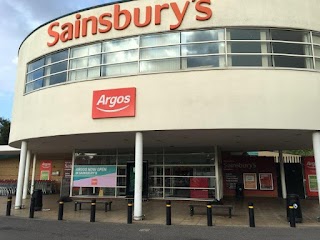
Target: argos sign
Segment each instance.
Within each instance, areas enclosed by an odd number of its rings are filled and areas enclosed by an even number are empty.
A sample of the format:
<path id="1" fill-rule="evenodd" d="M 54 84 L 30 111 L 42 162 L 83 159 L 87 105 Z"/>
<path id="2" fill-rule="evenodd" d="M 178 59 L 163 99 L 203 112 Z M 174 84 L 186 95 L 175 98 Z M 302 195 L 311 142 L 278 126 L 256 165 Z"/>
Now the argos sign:
<path id="1" fill-rule="evenodd" d="M 74 20 L 71 22 L 65 22 L 55 21 L 50 24 L 47 31 L 51 39 L 46 43 L 50 47 L 55 45 L 60 41 L 65 42 L 80 38 L 84 38 L 88 35 L 105 34 L 112 30 L 124 30 L 130 26 L 133 25 L 138 28 L 142 28 L 151 25 L 161 25 L 164 19 L 168 19 L 168 16 L 173 16 L 168 25 L 168 29 L 173 30 L 177 29 L 185 21 L 189 21 L 193 20 L 200 21 L 204 21 L 208 20 L 212 17 L 211 0 L 184 0 L 186 1 L 173 2 L 151 5 L 143 7 L 138 7 L 131 9 L 125 9 L 119 4 L 114 5 L 106 11 L 97 16 L 83 16 L 78 13 L 74 15 Z M 185 20 L 186 15 L 193 7 L 195 14 L 192 19 Z"/>
<path id="2" fill-rule="evenodd" d="M 135 116 L 136 88 L 123 88 L 119 89 L 99 90 L 93 92 L 92 116 L 93 119 L 103 118 L 124 117 L 131 117 Z"/>

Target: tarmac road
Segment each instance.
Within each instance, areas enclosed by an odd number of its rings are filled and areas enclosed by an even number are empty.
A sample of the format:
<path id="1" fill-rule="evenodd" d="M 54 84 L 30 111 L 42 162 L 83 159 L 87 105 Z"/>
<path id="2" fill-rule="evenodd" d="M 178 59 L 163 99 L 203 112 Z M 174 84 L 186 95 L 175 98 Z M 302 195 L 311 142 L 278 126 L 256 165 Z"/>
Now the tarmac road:
<path id="1" fill-rule="evenodd" d="M 223 227 L 191 226 L 180 226 L 150 225 L 139 223 L 135 223 L 130 225 L 124 224 L 96 223 L 68 221 L 58 221 L 20 218 L 19 217 L 0 217 L 0 240 L 41 240 L 45 239 L 50 240 L 98 240 L 106 239 L 127 240 L 131 239 L 138 240 L 207 240 L 227 240 L 231 239 L 244 240 L 320 240 L 320 227 L 305 227 L 289 228 L 275 228 Z"/>

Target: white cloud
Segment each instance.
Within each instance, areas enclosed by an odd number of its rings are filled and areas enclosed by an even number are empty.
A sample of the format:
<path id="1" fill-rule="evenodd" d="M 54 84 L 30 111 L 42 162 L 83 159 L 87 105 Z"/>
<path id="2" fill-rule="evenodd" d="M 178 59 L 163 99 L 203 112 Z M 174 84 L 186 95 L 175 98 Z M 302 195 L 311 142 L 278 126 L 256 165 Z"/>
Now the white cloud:
<path id="1" fill-rule="evenodd" d="M 14 91 L 14 87 L 16 75 L 16 70 L 18 59 L 17 55 L 19 46 L 23 40 L 29 33 L 42 24 L 62 15 L 88 7 L 108 2 L 107 0 L 56 0 L 51 1 L 45 0 L 0 0 L 0 37 L 0 97 L 1 95 L 0 104 L 0 117 L 3 112 L 11 112 L 11 109 L 4 111 L 5 106 L 11 108 L 12 102 L 12 94 Z"/>

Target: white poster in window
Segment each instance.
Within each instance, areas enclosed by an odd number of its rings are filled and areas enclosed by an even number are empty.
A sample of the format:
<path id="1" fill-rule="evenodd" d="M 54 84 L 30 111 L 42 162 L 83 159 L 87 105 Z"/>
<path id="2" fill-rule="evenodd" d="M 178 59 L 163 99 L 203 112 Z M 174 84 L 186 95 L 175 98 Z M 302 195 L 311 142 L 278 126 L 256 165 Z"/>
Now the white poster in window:
<path id="1" fill-rule="evenodd" d="M 254 173 L 243 173 L 244 187 L 244 189 L 252 190 L 256 190 L 257 188 L 257 181 L 256 174 Z"/>

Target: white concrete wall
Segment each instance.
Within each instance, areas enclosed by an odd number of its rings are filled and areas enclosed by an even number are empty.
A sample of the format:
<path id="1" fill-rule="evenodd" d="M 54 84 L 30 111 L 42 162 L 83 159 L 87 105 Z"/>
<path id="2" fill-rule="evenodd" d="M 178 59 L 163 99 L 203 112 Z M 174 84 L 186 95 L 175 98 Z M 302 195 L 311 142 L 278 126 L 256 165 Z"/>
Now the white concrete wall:
<path id="1" fill-rule="evenodd" d="M 162 26 L 151 25 L 145 28 L 137 28 L 131 25 L 127 30 L 111 32 L 58 44 L 50 49 L 47 45 L 47 41 L 52 41 L 46 33 L 48 25 L 44 26 L 33 33 L 22 45 L 20 50 L 10 138 L 11 145 L 19 146 L 18 142 L 25 139 L 57 135 L 84 133 L 155 130 L 164 129 L 247 129 L 300 129 L 313 130 L 320 129 L 320 111 L 314 111 L 312 106 L 320 105 L 320 74 L 314 71 L 284 70 L 227 69 L 151 74 L 77 82 L 52 87 L 24 95 L 26 64 L 32 60 L 47 53 L 75 45 L 98 40 L 155 32 L 168 31 L 168 26 L 173 23 L 174 15 L 168 10 L 163 16 Z M 267 1 L 247 0 L 221 0 L 212 2 L 213 17 L 210 21 L 199 22 L 194 20 L 194 13 L 191 7 L 180 29 L 211 27 L 246 26 L 258 26 L 307 29 L 320 31 L 320 23 L 319 19 L 320 5 L 317 0 L 271 0 Z M 117 88 L 123 87 L 137 87 L 136 118 L 91 119 L 92 91 L 97 90 Z M 163 0 L 138 1 L 121 4 L 121 8 L 132 9 L 133 7 L 158 4 L 168 2 Z M 112 5 L 80 13 L 84 16 L 98 15 L 113 8 Z M 62 23 L 75 20 L 74 14 L 58 21 Z M 185 1 L 177 1 L 181 4 Z"/>

